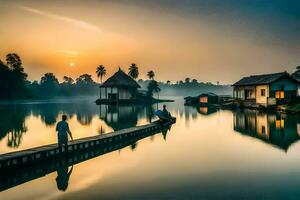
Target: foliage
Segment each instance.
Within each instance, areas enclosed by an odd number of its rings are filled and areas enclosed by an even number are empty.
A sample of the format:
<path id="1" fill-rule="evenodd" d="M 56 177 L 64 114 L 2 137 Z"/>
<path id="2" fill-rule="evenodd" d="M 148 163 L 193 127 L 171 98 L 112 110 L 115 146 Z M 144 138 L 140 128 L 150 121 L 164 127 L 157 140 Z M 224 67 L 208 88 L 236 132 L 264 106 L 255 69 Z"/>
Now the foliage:
<path id="1" fill-rule="evenodd" d="M 91 76 L 92 75 L 86 74 L 82 74 L 84 75 L 80 75 L 76 80 L 76 84 L 79 85 L 87 85 L 91 84 L 90 85 L 94 84 L 94 82 Z"/>
<path id="2" fill-rule="evenodd" d="M 147 74 L 147 75 L 150 80 L 154 80 L 155 74 L 151 69 Z"/>
<path id="3" fill-rule="evenodd" d="M 300 81 L 300 66 L 298 66 L 297 65 L 296 70 L 294 73 L 293 72 L 291 76 L 297 80 Z"/>
<path id="4" fill-rule="evenodd" d="M 63 83 L 66 84 L 73 84 L 74 82 L 73 78 L 66 76 L 64 76 L 63 79 Z"/>
<path id="5" fill-rule="evenodd" d="M 100 76 L 100 80 L 102 84 L 102 79 L 104 75 L 105 77 L 106 73 L 106 69 L 103 65 L 99 65 L 96 70 L 97 77 L 99 78 Z"/>
<path id="6" fill-rule="evenodd" d="M 51 86 L 59 84 L 58 80 L 53 73 L 47 73 L 42 77 L 41 78 L 41 82 L 40 80 L 41 85 L 45 86 L 44 85 L 48 87 Z"/>
<path id="7" fill-rule="evenodd" d="M 138 78 L 139 74 L 139 71 L 137 65 L 133 63 L 129 68 L 129 70 L 128 75 L 132 77 L 134 79 Z"/>
<path id="8" fill-rule="evenodd" d="M 27 75 L 24 71 L 24 69 L 22 66 L 22 62 L 19 56 L 19 55 L 15 54 L 15 53 L 11 53 L 6 55 L 6 65 L 4 62 L 0 61 L 0 88 L 1 92 L 0 97 L 1 98 L 9 99 L 26 97 L 28 95 L 26 89 L 26 83 Z"/>
<path id="9" fill-rule="evenodd" d="M 192 79 L 190 82 L 186 83 L 185 81 L 179 80 L 180 81 L 175 81 L 175 83 L 171 83 L 171 81 L 162 82 L 158 82 L 158 84 L 161 90 L 160 94 L 164 95 L 165 96 L 194 96 L 204 92 L 212 92 L 221 95 L 232 95 L 232 87 L 229 85 L 220 85 L 214 84 L 210 82 L 201 82 L 196 79 Z M 140 79 L 138 82 L 139 84 L 143 90 L 147 90 L 148 86 L 151 81 L 152 80 L 144 80 Z"/>
<path id="10" fill-rule="evenodd" d="M 157 82 L 158 81 L 152 80 L 151 80 L 148 85 L 147 88 L 147 95 L 152 97 L 153 96 L 153 92 L 154 93 L 160 94 L 159 93 L 161 90 Z"/>

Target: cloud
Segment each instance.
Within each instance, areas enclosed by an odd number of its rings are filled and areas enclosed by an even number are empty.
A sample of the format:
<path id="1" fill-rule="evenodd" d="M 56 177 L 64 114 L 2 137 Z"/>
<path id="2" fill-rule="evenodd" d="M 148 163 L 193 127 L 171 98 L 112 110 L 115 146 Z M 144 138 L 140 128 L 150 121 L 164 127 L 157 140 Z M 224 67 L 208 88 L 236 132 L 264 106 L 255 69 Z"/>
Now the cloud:
<path id="1" fill-rule="evenodd" d="M 42 16 L 50 18 L 56 20 L 61 21 L 72 24 L 76 26 L 78 26 L 85 29 L 101 33 L 102 31 L 103 33 L 102 29 L 96 26 L 85 21 L 80 20 L 71 18 L 69 17 L 59 15 L 48 12 L 47 12 L 33 8 L 25 6 L 20 6 L 20 9 L 24 10 L 28 12 L 36 14 Z"/>

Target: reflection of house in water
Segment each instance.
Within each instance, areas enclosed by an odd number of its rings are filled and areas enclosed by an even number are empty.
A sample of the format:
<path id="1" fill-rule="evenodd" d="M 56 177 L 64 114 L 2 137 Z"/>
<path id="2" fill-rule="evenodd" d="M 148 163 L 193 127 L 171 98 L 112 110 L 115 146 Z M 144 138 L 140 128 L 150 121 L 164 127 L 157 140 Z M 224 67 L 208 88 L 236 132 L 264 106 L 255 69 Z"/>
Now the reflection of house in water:
<path id="1" fill-rule="evenodd" d="M 100 108 L 100 118 L 105 121 L 105 122 L 108 126 L 112 127 L 114 131 L 132 127 L 136 126 L 138 122 L 138 119 L 145 117 L 148 120 L 147 115 L 150 113 L 149 108 L 140 106 L 136 106 L 124 105 L 120 106 L 110 105 L 101 105 Z"/>
<path id="2" fill-rule="evenodd" d="M 214 113 L 217 112 L 217 108 L 214 106 L 199 106 L 201 107 L 197 107 L 197 111 L 201 114 L 204 115 L 209 115 Z"/>
<path id="3" fill-rule="evenodd" d="M 299 121 L 297 116 L 291 115 L 284 115 L 284 116 L 277 114 L 264 113 L 260 113 L 254 110 L 239 110 L 234 113 L 234 130 L 239 132 L 244 135 L 246 135 L 257 138 L 265 142 L 273 145 L 285 151 L 287 151 L 291 144 L 295 142 L 300 138 L 300 134 L 298 126 L 299 126 Z"/>

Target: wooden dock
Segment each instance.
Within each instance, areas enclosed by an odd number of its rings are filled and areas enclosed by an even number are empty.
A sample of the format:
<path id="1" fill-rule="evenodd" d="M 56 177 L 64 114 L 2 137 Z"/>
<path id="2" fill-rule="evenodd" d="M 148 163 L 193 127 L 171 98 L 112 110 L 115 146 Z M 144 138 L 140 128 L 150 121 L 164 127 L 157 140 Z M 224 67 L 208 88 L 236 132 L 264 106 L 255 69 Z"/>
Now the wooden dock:
<path id="1" fill-rule="evenodd" d="M 176 120 L 175 118 L 174 121 L 162 124 L 156 121 L 150 124 L 121 130 L 103 135 L 79 139 L 69 143 L 67 153 L 65 148 L 62 152 L 60 152 L 57 144 L 48 145 L 21 151 L 0 155 L 0 191 L 2 191 L 10 188 L 46 175 L 59 169 L 64 166 L 70 166 L 99 156 L 125 147 L 134 144 L 139 140 L 144 138 L 167 130 Z"/>
<path id="2" fill-rule="evenodd" d="M 108 143 L 110 143 L 137 137 L 152 131 L 159 130 L 163 127 L 168 126 L 175 123 L 176 119 L 175 120 L 164 124 L 159 123 L 158 121 L 145 125 L 130 128 L 102 135 L 89 137 L 85 138 L 79 139 L 69 142 L 67 147 L 63 147 L 61 152 L 59 149 L 57 144 L 53 144 L 25 150 L 4 154 L 0 155 L 0 171 L 5 170 L 9 170 L 14 168 L 18 168 L 22 166 L 34 164 L 41 162 L 45 162 L 63 154 L 72 153 L 86 149 L 88 149 Z"/>

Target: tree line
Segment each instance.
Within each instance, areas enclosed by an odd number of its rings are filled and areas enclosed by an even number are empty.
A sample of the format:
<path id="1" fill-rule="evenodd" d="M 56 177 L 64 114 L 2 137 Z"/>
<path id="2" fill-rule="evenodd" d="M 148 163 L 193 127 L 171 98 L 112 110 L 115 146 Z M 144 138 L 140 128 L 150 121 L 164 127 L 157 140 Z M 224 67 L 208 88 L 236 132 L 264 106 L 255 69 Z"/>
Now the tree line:
<path id="1" fill-rule="evenodd" d="M 60 83 L 57 78 L 53 73 L 46 73 L 41 77 L 40 81 L 32 81 L 27 80 L 27 74 L 25 73 L 22 61 L 19 55 L 15 53 L 10 53 L 6 55 L 6 62 L 0 61 L 0 99 L 21 99 L 48 98 L 58 96 L 86 95 L 96 95 L 98 91 L 98 85 L 92 78 L 91 74 L 83 74 L 78 77 L 74 80 L 72 77 L 64 76 L 63 78 L 63 82 Z"/>
<path id="2" fill-rule="evenodd" d="M 22 61 L 19 55 L 15 53 L 10 53 L 6 55 L 6 62 L 0 61 L 0 99 L 24 99 L 47 98 L 62 96 L 79 96 L 98 95 L 99 89 L 99 84 L 92 79 L 92 75 L 88 74 L 83 74 L 78 77 L 74 80 L 73 78 L 68 76 L 64 76 L 62 82 L 59 82 L 55 74 L 50 72 L 46 73 L 41 77 L 39 81 L 31 81 L 27 80 L 28 75 L 25 73 Z M 147 95 L 151 96 L 155 93 L 158 93 L 160 90 L 157 81 L 154 80 L 155 73 L 151 70 L 148 74 L 149 80 L 151 80 L 148 85 Z M 139 75 L 139 70 L 137 65 L 133 63 L 129 66 L 128 75 L 136 80 Z M 96 69 L 96 74 L 102 85 L 103 76 L 106 76 L 107 71 L 105 66 L 99 65 Z"/>
<path id="3" fill-rule="evenodd" d="M 54 73 L 45 73 L 39 81 L 32 81 L 27 80 L 27 75 L 25 72 L 22 61 L 19 55 L 15 53 L 10 53 L 6 55 L 5 63 L 0 59 L 0 99 L 13 99 L 48 98 L 58 96 L 79 96 L 98 95 L 99 89 L 99 83 L 95 82 L 90 74 L 82 74 L 74 80 L 72 77 L 64 76 L 62 81 L 60 83 Z M 205 83 L 188 77 L 183 80 L 180 80 L 173 83 L 169 80 L 161 82 L 155 80 L 155 73 L 151 70 L 147 72 L 148 80 L 138 79 L 140 73 L 137 64 L 134 63 L 129 66 L 128 75 L 139 83 L 148 96 L 158 95 L 161 90 L 163 91 L 163 95 L 196 95 L 202 92 L 214 92 L 218 94 L 225 94 L 230 95 L 232 91 L 231 85 L 220 85 L 218 81 L 216 84 L 208 82 Z M 103 79 L 107 74 L 107 71 L 105 65 L 100 65 L 96 67 L 96 74 L 102 85 Z M 300 81 L 300 66 L 299 65 L 291 76 Z"/>

